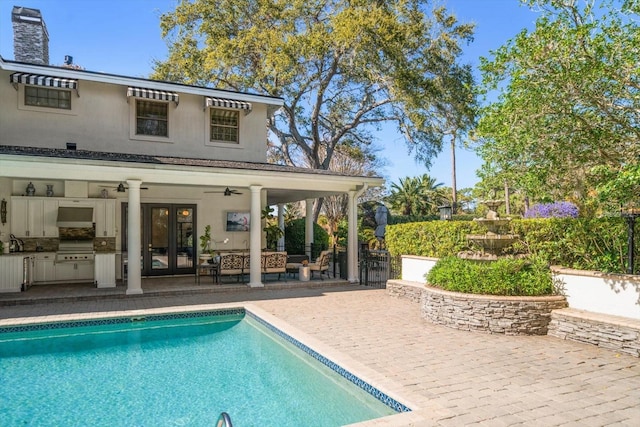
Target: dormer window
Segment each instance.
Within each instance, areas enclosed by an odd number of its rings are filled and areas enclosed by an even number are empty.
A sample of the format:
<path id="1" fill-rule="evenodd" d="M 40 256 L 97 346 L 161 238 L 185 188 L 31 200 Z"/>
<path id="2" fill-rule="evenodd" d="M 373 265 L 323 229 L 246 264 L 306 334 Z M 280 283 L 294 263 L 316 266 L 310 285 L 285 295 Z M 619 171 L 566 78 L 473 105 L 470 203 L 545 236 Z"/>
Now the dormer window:
<path id="1" fill-rule="evenodd" d="M 230 143 L 239 144 L 239 111 L 235 110 L 229 110 L 210 108 L 210 142 L 217 142 Z"/>

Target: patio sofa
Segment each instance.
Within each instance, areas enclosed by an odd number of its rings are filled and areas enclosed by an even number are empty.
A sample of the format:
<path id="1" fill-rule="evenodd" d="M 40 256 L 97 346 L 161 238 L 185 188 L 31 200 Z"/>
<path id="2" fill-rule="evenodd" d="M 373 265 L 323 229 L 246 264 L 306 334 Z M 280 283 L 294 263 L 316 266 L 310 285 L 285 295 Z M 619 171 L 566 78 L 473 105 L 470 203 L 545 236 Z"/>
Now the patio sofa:
<path id="1" fill-rule="evenodd" d="M 250 257 L 248 253 L 236 253 L 221 253 L 219 261 L 220 267 L 219 272 L 220 276 L 237 276 L 239 282 L 241 277 L 250 272 Z M 287 252 L 262 252 L 261 261 L 261 269 L 263 276 L 267 274 L 278 274 L 279 279 L 282 273 L 286 273 L 287 257 Z"/>
<path id="2" fill-rule="evenodd" d="M 237 276 L 239 282 L 245 271 L 244 266 L 245 262 L 245 253 L 221 253 L 219 261 L 220 265 L 220 269 L 219 272 L 220 276 Z M 246 258 L 247 267 L 248 265 L 248 253 Z M 248 268 L 246 271 L 248 272 Z"/>
<path id="3" fill-rule="evenodd" d="M 284 274 L 286 279 L 287 256 L 287 252 L 282 251 L 280 252 L 263 252 L 262 257 L 262 265 L 263 277 L 267 274 L 278 274 L 278 279 L 280 279 L 281 275 Z"/>

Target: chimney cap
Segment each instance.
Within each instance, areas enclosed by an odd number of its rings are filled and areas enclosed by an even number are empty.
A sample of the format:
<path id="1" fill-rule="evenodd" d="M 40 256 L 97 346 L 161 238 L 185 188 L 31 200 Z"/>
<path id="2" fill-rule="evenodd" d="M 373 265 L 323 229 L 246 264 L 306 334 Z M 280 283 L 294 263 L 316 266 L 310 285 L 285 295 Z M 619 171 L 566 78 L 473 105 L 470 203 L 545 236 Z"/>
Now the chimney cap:
<path id="1" fill-rule="evenodd" d="M 14 6 L 12 10 L 12 21 L 16 21 L 25 20 L 38 22 L 42 21 L 42 15 L 39 9 L 27 8 L 26 7 Z"/>

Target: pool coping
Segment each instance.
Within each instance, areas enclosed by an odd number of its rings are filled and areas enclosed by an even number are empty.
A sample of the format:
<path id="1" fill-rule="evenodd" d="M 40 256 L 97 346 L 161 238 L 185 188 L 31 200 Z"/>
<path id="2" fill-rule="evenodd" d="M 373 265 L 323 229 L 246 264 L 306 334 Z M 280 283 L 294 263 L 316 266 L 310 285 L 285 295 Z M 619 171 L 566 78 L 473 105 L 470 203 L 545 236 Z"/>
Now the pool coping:
<path id="1" fill-rule="evenodd" d="M 398 413 L 383 417 L 357 423 L 350 425 L 360 427 L 385 425 L 389 423 L 394 424 L 405 418 L 414 418 L 410 415 L 420 408 L 411 400 L 397 392 L 401 387 L 382 375 L 320 341 L 297 329 L 266 311 L 252 304 L 244 303 L 227 303 L 223 304 L 209 304 L 193 306 L 179 306 L 105 312 L 78 313 L 6 319 L 0 319 L 0 333 L 35 330 L 54 329 L 70 326 L 94 325 L 135 322 L 144 318 L 153 317 L 148 320 L 160 320 L 174 318 L 197 318 L 196 314 L 218 312 L 222 315 L 244 314 L 307 354 Z"/>

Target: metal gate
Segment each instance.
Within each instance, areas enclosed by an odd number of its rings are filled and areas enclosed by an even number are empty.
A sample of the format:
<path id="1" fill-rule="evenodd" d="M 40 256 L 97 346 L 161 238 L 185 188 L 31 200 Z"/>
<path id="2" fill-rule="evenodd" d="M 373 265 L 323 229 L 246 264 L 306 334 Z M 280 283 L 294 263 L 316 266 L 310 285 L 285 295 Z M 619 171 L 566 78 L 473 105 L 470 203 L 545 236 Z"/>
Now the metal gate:
<path id="1" fill-rule="evenodd" d="M 359 269 L 359 281 L 360 285 L 382 289 L 386 288 L 386 284 L 387 280 L 400 277 L 400 267 L 401 263 L 399 258 L 393 258 L 387 250 L 363 250 L 360 252 Z"/>

